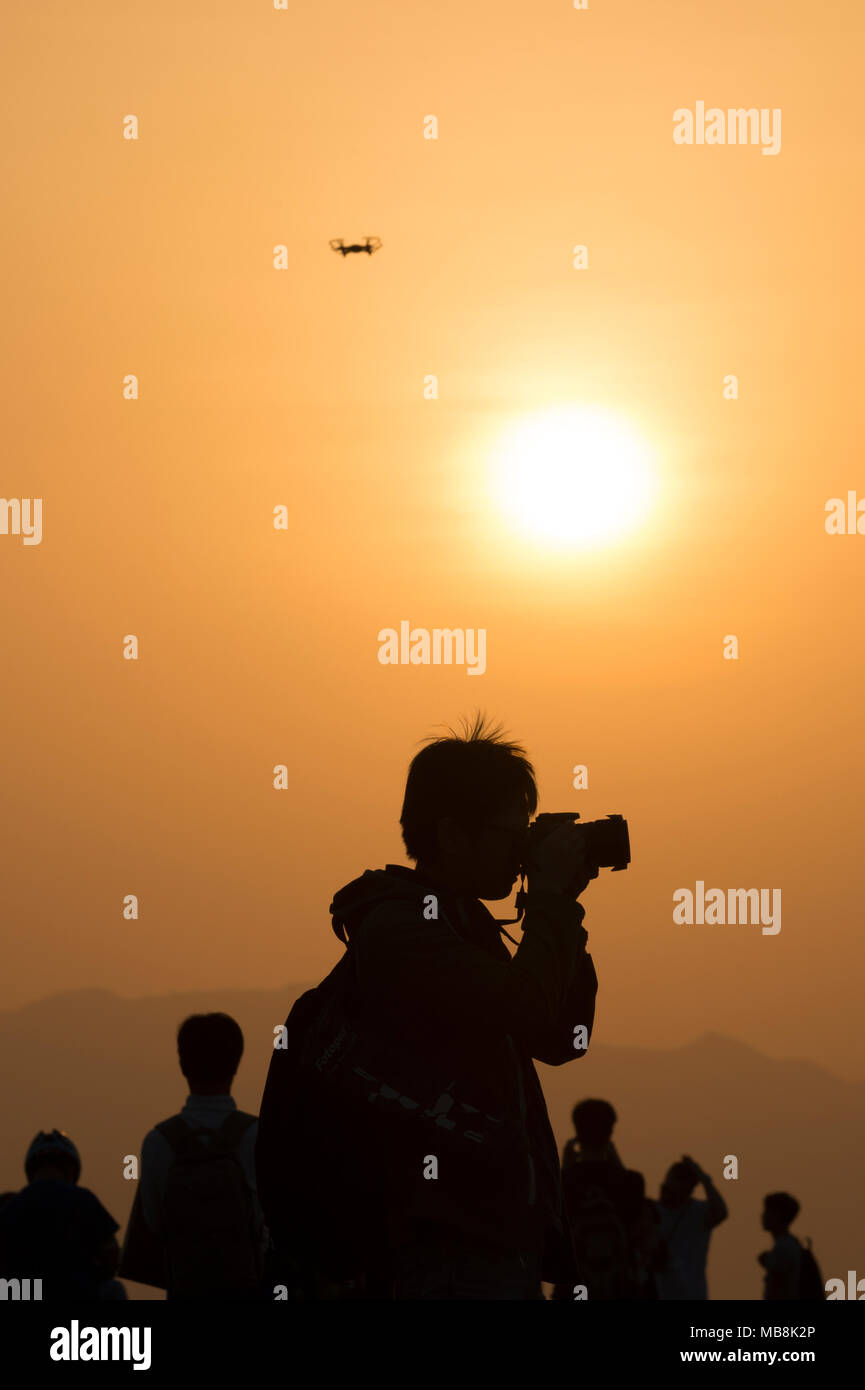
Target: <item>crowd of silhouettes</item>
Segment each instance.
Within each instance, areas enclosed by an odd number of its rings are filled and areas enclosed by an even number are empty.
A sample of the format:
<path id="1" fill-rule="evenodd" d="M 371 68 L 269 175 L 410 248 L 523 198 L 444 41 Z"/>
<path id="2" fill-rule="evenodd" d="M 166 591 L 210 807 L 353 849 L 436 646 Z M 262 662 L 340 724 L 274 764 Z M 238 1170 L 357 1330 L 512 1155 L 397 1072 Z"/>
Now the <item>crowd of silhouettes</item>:
<path id="1" fill-rule="evenodd" d="M 585 1057 L 593 1029 L 598 983 L 579 897 L 598 873 L 576 823 L 559 824 L 546 837 L 529 836 L 539 794 L 526 752 L 478 719 L 470 729 L 428 742 L 410 764 L 400 821 L 407 855 L 413 863 L 364 872 L 336 892 L 329 912 L 343 955 L 323 982 L 296 1000 L 268 1050 L 269 1065 L 259 1117 L 238 1110 L 230 1092 L 245 1048 L 241 1028 L 224 1012 L 191 1016 L 178 1028 L 178 1062 L 189 1091 L 182 1109 L 148 1131 L 122 1253 L 116 1239 L 118 1224 L 93 1193 L 79 1184 L 82 1162 L 73 1141 L 59 1130 L 38 1134 L 25 1155 L 26 1188 L 0 1197 L 0 1284 L 5 1297 L 21 1297 L 23 1281 L 39 1280 L 42 1298 L 56 1300 L 125 1298 L 119 1277 L 163 1289 L 170 1300 L 538 1300 L 550 1286 L 553 1299 L 599 1301 L 704 1300 L 710 1232 L 727 1218 L 727 1206 L 708 1175 L 688 1155 L 669 1166 L 657 1200 L 647 1196 L 643 1174 L 624 1166 L 612 1141 L 617 1115 L 607 1100 L 585 1098 L 573 1111 L 575 1135 L 559 1158 L 535 1061 L 559 1067 Z M 762 1256 L 767 1300 L 824 1297 L 817 1263 L 788 1230 L 799 1205 L 786 1193 L 770 1193 L 761 1220 L 775 1244 Z M 520 942 L 483 904 L 507 898 L 522 877 Z"/>
<path id="2" fill-rule="evenodd" d="M 141 1171 L 122 1253 L 116 1238 L 118 1224 L 91 1190 L 80 1186 L 81 1158 L 69 1136 L 58 1130 L 37 1134 L 25 1155 L 26 1188 L 0 1194 L 0 1279 L 40 1281 L 40 1297 L 55 1302 L 127 1298 L 117 1274 L 164 1289 L 169 1300 L 394 1297 L 384 1284 L 365 1290 L 358 1280 L 314 1277 L 298 1250 L 289 1269 L 272 1242 L 257 1195 L 255 1160 L 257 1117 L 238 1110 L 230 1091 L 243 1048 L 242 1030 L 227 1014 L 216 1013 L 186 1018 L 177 1035 L 181 1069 L 191 1089 L 181 1112 L 148 1131 L 142 1147 Z M 708 1175 L 686 1156 L 669 1168 L 656 1201 L 646 1196 L 643 1174 L 624 1166 L 611 1138 L 617 1113 L 605 1099 L 583 1099 L 571 1113 L 576 1136 L 564 1146 L 561 1168 L 563 1206 L 573 1247 L 575 1283 L 556 1283 L 550 1296 L 557 1301 L 707 1300 L 706 1263 L 711 1230 L 727 1218 L 727 1207 Z M 797 1200 L 783 1191 L 766 1195 L 760 1224 L 775 1238 L 772 1249 L 757 1256 L 765 1272 L 763 1298 L 773 1302 L 825 1298 L 822 1278 L 812 1254 L 788 1229 L 800 1210 Z M 706 1201 L 692 1197 L 698 1182 L 704 1186 Z M 499 1297 L 512 1297 L 505 1279 Z"/>

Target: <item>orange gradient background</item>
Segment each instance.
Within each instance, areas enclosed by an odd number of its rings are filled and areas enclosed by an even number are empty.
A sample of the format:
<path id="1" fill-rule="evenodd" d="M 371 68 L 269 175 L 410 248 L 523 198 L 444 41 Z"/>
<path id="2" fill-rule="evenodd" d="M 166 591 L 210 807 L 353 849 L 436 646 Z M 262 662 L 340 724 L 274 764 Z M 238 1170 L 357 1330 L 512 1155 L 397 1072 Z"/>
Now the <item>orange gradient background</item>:
<path id="1" fill-rule="evenodd" d="M 318 980 L 339 955 L 326 910 L 336 888 L 365 869 L 402 859 L 398 820 L 406 768 L 421 738 L 481 707 L 525 744 L 538 772 L 542 809 L 627 815 L 634 861 L 626 875 L 602 874 L 583 897 L 599 981 L 598 1042 L 662 1048 L 714 1029 L 778 1057 L 809 1057 L 847 1080 L 863 1079 L 863 538 L 825 534 L 825 501 L 865 485 L 861 448 L 862 9 L 782 0 L 704 8 L 682 3 L 516 3 L 239 5 L 220 0 L 140 5 L 21 6 L 7 17 L 4 83 L 4 496 L 44 498 L 42 545 L 0 535 L 3 623 L 3 1009 L 87 986 L 128 996 Z M 549 551 L 502 517 L 491 467 L 492 443 L 509 423 L 558 403 L 595 403 L 621 415 L 654 450 L 661 507 L 648 524 L 599 552 Z M 487 672 L 379 665 L 377 632 L 405 619 L 416 625 L 487 629 Z M 696 103 L 783 109 L 783 148 L 674 146 L 672 113 Z M 674 926 L 672 893 L 700 879 L 708 886 L 782 888 L 783 928 Z M 376 256 L 333 256 L 329 237 L 382 237 Z M 575 763 L 588 764 L 589 790 L 571 789 Z M 273 530 L 273 507 L 290 507 L 289 532 Z M 737 634 L 741 659 L 723 660 L 723 637 Z M 574 244 L 589 246 L 589 269 L 572 269 Z M 122 399 L 126 374 L 139 376 L 140 400 Z M 278 763 L 288 764 L 291 790 L 272 789 Z M 121 659 L 128 633 L 140 639 L 139 661 Z M 121 916 L 128 893 L 141 900 L 137 923 Z M 739 376 L 739 400 L 722 397 L 726 374 Z M 138 141 L 121 138 L 128 113 L 140 120 Z M 439 400 L 423 399 L 426 375 L 439 376 Z M 421 138 L 427 114 L 439 119 L 438 141 Z M 273 269 L 273 247 L 285 243 L 289 270 Z"/>

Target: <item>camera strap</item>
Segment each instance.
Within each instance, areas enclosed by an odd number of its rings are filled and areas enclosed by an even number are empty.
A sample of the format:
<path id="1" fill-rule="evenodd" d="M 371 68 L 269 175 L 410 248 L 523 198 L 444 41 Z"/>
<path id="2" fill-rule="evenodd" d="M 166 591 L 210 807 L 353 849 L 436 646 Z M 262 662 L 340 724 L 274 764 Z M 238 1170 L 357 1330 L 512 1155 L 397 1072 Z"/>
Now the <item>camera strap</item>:
<path id="1" fill-rule="evenodd" d="M 519 944 L 503 929 L 507 926 L 518 924 L 524 915 L 527 904 L 527 893 L 525 887 L 525 876 L 521 875 L 520 881 L 521 886 L 516 895 L 515 904 L 517 915 L 514 919 L 494 919 L 497 925 L 505 936 L 516 945 Z"/>

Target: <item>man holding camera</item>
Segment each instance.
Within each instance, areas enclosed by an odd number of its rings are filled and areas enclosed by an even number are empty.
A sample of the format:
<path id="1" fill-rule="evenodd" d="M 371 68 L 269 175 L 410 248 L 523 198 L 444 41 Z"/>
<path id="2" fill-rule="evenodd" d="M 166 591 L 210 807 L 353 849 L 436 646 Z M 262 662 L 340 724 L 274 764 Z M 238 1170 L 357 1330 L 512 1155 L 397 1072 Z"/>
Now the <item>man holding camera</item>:
<path id="1" fill-rule="evenodd" d="M 586 860 L 585 839 L 573 822 L 553 826 L 542 838 L 529 832 L 538 797 L 533 770 L 521 749 L 477 721 L 465 735 L 432 740 L 414 759 L 409 770 L 401 821 L 406 851 L 417 867 L 391 866 L 364 874 L 336 893 L 331 909 L 335 931 L 349 946 L 361 1009 L 354 1036 L 379 1039 L 371 1060 L 350 1070 L 368 1089 L 351 1128 L 341 1127 L 332 1098 L 299 1142 L 319 1145 L 318 1165 L 332 1163 L 337 1149 L 343 1166 L 329 1169 L 328 1190 L 344 1202 L 350 1185 L 353 1207 L 370 1211 L 379 1200 L 381 1245 L 352 1283 L 368 1291 L 353 1296 L 405 1299 L 540 1299 L 542 1282 L 574 1279 L 573 1253 L 563 1217 L 558 1153 L 532 1058 L 557 1066 L 584 1055 L 593 1025 L 597 981 L 578 898 L 598 869 Z M 522 939 L 512 955 L 501 940 L 501 928 L 481 901 L 509 897 L 523 869 L 528 871 Z M 259 1163 L 267 1164 L 278 1095 L 270 1079 L 262 1107 Z M 298 1203 L 313 1203 L 312 1183 L 299 1179 Z M 261 1171 L 265 1194 L 276 1185 Z M 334 1049 L 325 1049 L 322 1065 L 328 1066 Z M 272 1230 L 284 1219 L 274 1210 Z M 378 1197 L 368 1191 L 377 1175 Z"/>
<path id="2" fill-rule="evenodd" d="M 689 1156 L 685 1155 L 680 1161 L 671 1165 L 662 1184 L 657 1209 L 660 1219 L 660 1233 L 668 1249 L 668 1260 L 655 1276 L 659 1300 L 708 1300 L 706 1267 L 711 1231 L 728 1217 L 728 1210 L 725 1201 L 707 1173 Z M 698 1183 L 705 1187 L 706 1201 L 695 1199 L 691 1195 Z"/>

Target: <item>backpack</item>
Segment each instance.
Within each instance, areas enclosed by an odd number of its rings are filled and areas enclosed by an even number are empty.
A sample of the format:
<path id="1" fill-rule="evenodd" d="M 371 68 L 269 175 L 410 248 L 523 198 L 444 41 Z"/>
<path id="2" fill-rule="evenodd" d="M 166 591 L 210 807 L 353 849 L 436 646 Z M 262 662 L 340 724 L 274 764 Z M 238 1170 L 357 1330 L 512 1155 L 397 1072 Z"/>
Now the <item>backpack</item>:
<path id="1" fill-rule="evenodd" d="M 586 1286 L 589 1301 L 626 1299 L 632 1296 L 631 1264 L 632 1258 L 631 1245 L 614 1202 L 600 1185 L 579 1182 L 579 1168 L 577 1164 L 565 1177 L 565 1199 L 579 1275 L 578 1281 Z"/>
<path id="2" fill-rule="evenodd" d="M 436 1062 L 405 1055 L 397 1040 L 376 1028 L 376 1020 L 365 1013 L 357 984 L 352 945 L 323 982 L 297 999 L 286 1021 L 286 1047 L 274 1049 L 261 1106 L 256 1157 L 259 1196 L 274 1244 L 297 1265 L 314 1267 L 318 1275 L 338 1282 L 355 1278 L 385 1255 L 389 1216 L 419 1185 L 423 1155 L 434 1153 L 443 1161 L 469 1202 L 482 1201 L 502 1160 L 522 1141 L 512 1125 L 455 1096 L 456 1081 L 440 1076 Z"/>
<path id="3" fill-rule="evenodd" d="M 801 1258 L 799 1278 L 798 1300 L 803 1301 L 825 1300 L 826 1296 L 824 1281 L 818 1264 L 812 1252 L 810 1237 L 806 1246 L 799 1242 L 801 1251 Z"/>
<path id="4" fill-rule="evenodd" d="M 257 1117 L 234 1110 L 217 1131 L 204 1128 L 195 1131 L 178 1115 L 155 1126 L 175 1151 L 175 1158 L 166 1178 L 162 1226 L 166 1264 L 166 1288 L 169 1297 L 185 1297 L 256 1289 L 261 1278 L 261 1253 L 251 1192 L 236 1153 L 237 1144 Z"/>
<path id="5" fill-rule="evenodd" d="M 261 1102 L 255 1158 L 258 1194 L 272 1240 L 267 1282 L 285 1284 L 293 1297 L 316 1297 L 319 1265 L 337 1266 L 337 1274 L 344 1274 L 340 1260 L 331 1254 L 338 1247 L 341 1222 L 336 1203 L 327 1205 L 328 1189 L 337 1198 L 340 1190 L 333 1162 L 326 1159 L 318 1164 L 308 1161 L 315 1128 L 315 1109 L 308 1078 L 304 1077 L 302 1063 L 306 1038 L 314 1031 L 321 1012 L 345 986 L 345 955 L 320 984 L 304 992 L 293 1004 L 286 1020 L 284 1046 L 274 1047 Z M 359 1231 L 349 1246 L 360 1244 L 364 1233 Z M 324 1212 L 324 1220 L 316 1219 Z"/>

